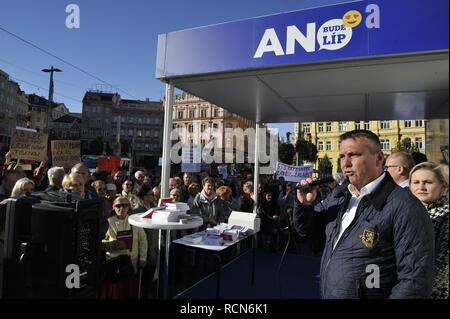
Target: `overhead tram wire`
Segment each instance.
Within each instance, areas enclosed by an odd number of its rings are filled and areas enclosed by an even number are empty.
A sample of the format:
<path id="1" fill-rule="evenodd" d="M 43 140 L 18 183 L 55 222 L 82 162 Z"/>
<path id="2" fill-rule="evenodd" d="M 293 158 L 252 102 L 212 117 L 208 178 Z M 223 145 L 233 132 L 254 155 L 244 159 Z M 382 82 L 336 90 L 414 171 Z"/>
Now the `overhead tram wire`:
<path id="1" fill-rule="evenodd" d="M 23 80 L 19 79 L 15 77 L 11 77 L 11 79 L 13 79 L 15 81 L 21 82 L 38 88 L 44 90 L 48 92 L 48 89 L 42 87 L 33 83 Z M 55 92 L 54 94 L 65 98 L 70 99 L 77 102 L 82 103 L 82 101 L 75 98 L 71 97 Z"/>
<path id="2" fill-rule="evenodd" d="M 113 85 L 106 81 L 75 65 L 63 59 L 44 49 L 25 39 L 7 30 L 1 26 L 0 25 L 0 30 L 1 30 L 10 35 L 29 45 L 50 56 L 66 64 L 87 75 L 103 83 L 112 87 L 114 87 Z M 137 100 L 139 100 L 139 98 L 123 90 L 118 88 L 118 91 L 120 91 L 125 94 Z"/>
<path id="3" fill-rule="evenodd" d="M 12 66 L 13 67 L 19 69 L 23 71 L 28 72 L 37 76 L 42 77 L 48 79 L 48 76 L 46 76 L 41 73 L 36 72 L 23 67 L 11 62 L 4 59 L 5 58 L 0 57 L 0 61 L 1 61 Z M 75 87 L 83 90 L 87 89 L 84 87 L 82 87 L 72 83 L 60 80 L 56 80 L 55 78 L 54 82 L 60 84 Z"/>

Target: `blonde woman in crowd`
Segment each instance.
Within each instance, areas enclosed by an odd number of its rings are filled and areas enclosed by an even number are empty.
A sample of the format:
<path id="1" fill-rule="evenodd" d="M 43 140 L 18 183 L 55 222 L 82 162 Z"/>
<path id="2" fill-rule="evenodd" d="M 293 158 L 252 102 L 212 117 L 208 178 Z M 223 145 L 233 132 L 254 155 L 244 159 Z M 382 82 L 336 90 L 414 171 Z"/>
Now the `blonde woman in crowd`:
<path id="1" fill-rule="evenodd" d="M 422 203 L 426 208 L 433 223 L 435 235 L 435 270 L 433 283 L 432 298 L 441 299 L 448 299 L 449 295 L 449 207 L 448 200 L 445 195 L 445 191 L 448 185 L 442 173 L 441 169 L 437 164 L 430 162 L 424 162 L 417 165 L 411 170 L 410 177 L 410 190 Z"/>
<path id="2" fill-rule="evenodd" d="M 66 174 L 63 179 L 62 183 L 62 187 L 65 192 L 70 193 L 80 198 L 80 199 L 84 199 L 86 197 L 84 179 L 82 175 L 76 173 L 72 173 L 70 174 Z"/>
<path id="3" fill-rule="evenodd" d="M 33 181 L 31 179 L 27 178 L 22 178 L 17 181 L 12 190 L 11 195 L 12 198 L 18 198 L 18 197 L 27 193 L 30 193 L 34 191 L 35 185 Z"/>

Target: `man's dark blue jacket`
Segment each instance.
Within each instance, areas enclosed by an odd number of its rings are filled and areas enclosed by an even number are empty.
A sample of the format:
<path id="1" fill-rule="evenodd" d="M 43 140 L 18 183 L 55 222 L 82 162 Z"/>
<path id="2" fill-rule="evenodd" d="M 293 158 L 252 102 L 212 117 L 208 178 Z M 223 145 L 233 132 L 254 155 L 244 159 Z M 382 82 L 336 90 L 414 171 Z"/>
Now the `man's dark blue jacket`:
<path id="1" fill-rule="evenodd" d="M 425 298 L 430 297 L 434 267 L 434 238 L 432 224 L 427 212 L 421 202 L 408 191 L 396 185 L 388 173 L 372 193 L 363 197 L 359 204 L 353 221 L 342 235 L 334 250 L 333 244 L 339 233 L 342 217 L 345 212 L 351 196 L 346 184 L 336 187 L 330 195 L 315 205 L 302 205 L 296 200 L 294 215 L 294 226 L 301 237 L 309 237 L 316 242 L 326 233 L 321 265 L 321 293 L 323 298 Z M 376 287 L 377 268 L 379 271 L 379 288 Z"/>

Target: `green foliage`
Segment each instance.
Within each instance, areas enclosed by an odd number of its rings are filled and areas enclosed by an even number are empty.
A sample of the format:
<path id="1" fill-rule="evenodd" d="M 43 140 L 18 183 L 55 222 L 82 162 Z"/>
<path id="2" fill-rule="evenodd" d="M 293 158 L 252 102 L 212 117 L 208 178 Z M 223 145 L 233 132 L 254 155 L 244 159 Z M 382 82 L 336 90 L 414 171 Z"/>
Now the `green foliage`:
<path id="1" fill-rule="evenodd" d="M 395 148 L 390 151 L 395 152 L 401 151 L 406 152 L 411 154 L 413 152 L 419 152 L 420 150 L 416 147 L 415 143 L 412 142 L 410 138 L 407 137 L 398 142 Z"/>
<path id="2" fill-rule="evenodd" d="M 327 155 L 324 156 L 324 157 L 319 160 L 318 166 L 319 176 L 324 176 L 331 175 L 333 166 Z"/>
<path id="3" fill-rule="evenodd" d="M 289 143 L 281 143 L 283 144 L 279 145 L 279 161 L 286 164 L 291 165 L 292 165 L 294 156 L 295 154 L 295 150 L 293 145 Z"/>
<path id="4" fill-rule="evenodd" d="M 301 135 L 297 141 L 295 148 L 299 158 L 299 164 L 301 165 L 305 162 L 314 163 L 317 159 L 317 155 L 318 151 L 316 145 L 315 145 L 309 141 L 305 140 L 303 135 Z"/>

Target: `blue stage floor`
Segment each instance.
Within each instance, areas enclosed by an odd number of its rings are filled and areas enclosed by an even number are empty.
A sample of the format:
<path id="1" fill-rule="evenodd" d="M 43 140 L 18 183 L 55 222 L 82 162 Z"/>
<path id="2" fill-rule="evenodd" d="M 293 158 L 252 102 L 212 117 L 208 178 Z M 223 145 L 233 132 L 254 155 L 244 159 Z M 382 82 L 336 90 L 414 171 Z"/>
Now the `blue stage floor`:
<path id="1" fill-rule="evenodd" d="M 278 283 L 277 270 L 282 254 L 266 251 L 258 248 L 256 251 L 255 281 L 254 285 L 251 285 L 251 253 L 247 253 L 226 266 L 222 269 L 221 280 L 220 299 L 280 299 L 280 286 Z M 309 257 L 291 254 L 286 254 L 281 271 L 281 299 L 300 299 L 320 298 L 318 277 L 320 261 L 320 257 Z M 177 299 L 214 299 L 216 291 L 216 277 L 212 275 L 203 280 L 176 296 Z"/>

